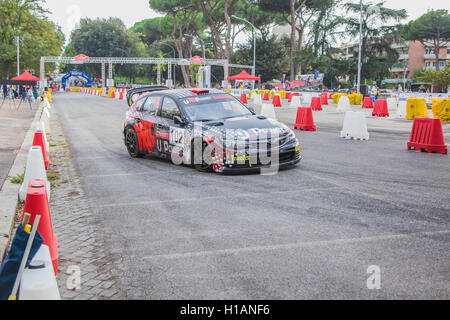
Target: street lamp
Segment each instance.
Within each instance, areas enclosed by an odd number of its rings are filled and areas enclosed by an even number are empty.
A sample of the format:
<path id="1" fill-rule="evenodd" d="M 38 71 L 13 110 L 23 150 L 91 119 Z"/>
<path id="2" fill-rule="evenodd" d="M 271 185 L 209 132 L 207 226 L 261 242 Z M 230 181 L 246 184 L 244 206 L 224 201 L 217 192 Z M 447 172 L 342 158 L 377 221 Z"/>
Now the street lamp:
<path id="1" fill-rule="evenodd" d="M 14 36 L 14 41 L 17 47 L 17 76 L 21 75 L 20 74 L 20 46 L 24 47 L 23 46 L 23 42 L 24 38 L 19 36 Z"/>
<path id="2" fill-rule="evenodd" d="M 198 36 L 195 36 L 201 43 L 202 44 L 203 60 L 203 64 L 207 63 L 206 62 L 205 49 L 204 41 Z M 188 34 L 184 34 L 184 36 L 194 38 L 194 35 Z"/>
<path id="3" fill-rule="evenodd" d="M 253 38 L 254 42 L 253 51 L 253 62 L 252 75 L 255 76 L 256 74 L 256 34 L 255 30 L 256 30 L 255 26 L 250 22 L 247 20 L 243 18 L 241 18 L 235 15 L 232 15 L 233 18 L 243 21 L 247 23 L 252 26 L 253 30 Z M 253 90 L 255 86 L 255 81 L 253 79 Z"/>
<path id="4" fill-rule="evenodd" d="M 360 94 L 361 92 L 361 77 L 362 51 L 362 21 L 363 19 L 362 0 L 360 0 L 360 19 L 359 44 L 359 48 L 358 67 L 358 74 L 357 89 L 357 93 Z"/>

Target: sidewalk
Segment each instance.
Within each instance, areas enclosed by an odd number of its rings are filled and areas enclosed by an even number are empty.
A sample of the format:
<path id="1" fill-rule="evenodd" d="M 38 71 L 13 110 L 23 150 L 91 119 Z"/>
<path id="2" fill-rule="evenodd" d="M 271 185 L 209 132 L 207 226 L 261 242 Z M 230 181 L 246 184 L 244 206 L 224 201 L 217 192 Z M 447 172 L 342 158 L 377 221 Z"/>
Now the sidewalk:
<path id="1" fill-rule="evenodd" d="M 1 189 L 10 169 L 23 142 L 26 134 L 29 129 L 38 107 L 40 103 L 36 102 L 33 106 L 33 110 L 30 110 L 29 105 L 23 103 L 18 110 L 16 110 L 17 106 L 6 100 L 0 110 L 0 189 Z M 0 98 L 0 104 L 4 101 Z"/>

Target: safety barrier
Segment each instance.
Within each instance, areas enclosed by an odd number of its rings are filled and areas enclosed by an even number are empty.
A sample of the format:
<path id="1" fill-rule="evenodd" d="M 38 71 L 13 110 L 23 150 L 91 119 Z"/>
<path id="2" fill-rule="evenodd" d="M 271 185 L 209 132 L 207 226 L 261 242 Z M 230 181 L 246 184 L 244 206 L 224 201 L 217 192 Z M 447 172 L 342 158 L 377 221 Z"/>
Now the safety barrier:
<path id="1" fill-rule="evenodd" d="M 440 99 L 436 101 L 435 100 L 432 107 L 432 111 L 434 118 L 439 118 L 443 123 L 448 122 L 450 122 L 450 99 Z"/>
<path id="2" fill-rule="evenodd" d="M 307 131 L 316 131 L 316 124 L 315 126 L 312 110 L 309 106 L 308 108 L 303 107 L 299 107 L 297 113 L 296 121 L 294 127 L 294 129 L 298 130 Z"/>
<path id="3" fill-rule="evenodd" d="M 387 102 L 386 100 L 376 100 L 375 102 L 374 109 L 372 113 L 372 116 L 383 117 L 389 117 L 389 113 L 388 109 Z"/>
<path id="4" fill-rule="evenodd" d="M 314 111 L 321 111 L 323 110 L 321 102 L 321 98 L 317 97 L 313 97 L 311 101 L 311 109 Z"/>
<path id="5" fill-rule="evenodd" d="M 282 107 L 281 100 L 281 98 L 279 94 L 275 94 L 273 97 L 272 103 L 274 107 Z"/>
<path id="6" fill-rule="evenodd" d="M 373 99 L 369 97 L 365 97 L 363 103 L 362 108 L 364 108 L 373 109 L 374 107 L 373 103 Z"/>
<path id="7" fill-rule="evenodd" d="M 412 129 L 410 139 L 407 145 L 408 149 L 409 150 L 413 149 L 417 151 L 432 153 L 448 154 L 448 149 L 444 139 L 443 131 L 440 119 L 434 118 L 430 119 L 428 118 L 424 118 L 416 117 L 414 120 Z"/>
<path id="8" fill-rule="evenodd" d="M 412 97 L 407 100 L 407 110 L 406 119 L 408 120 L 412 120 L 416 117 L 428 118 L 430 116 L 429 115 L 425 99 Z"/>
<path id="9" fill-rule="evenodd" d="M 240 101 L 245 104 L 248 104 L 247 96 L 244 92 L 242 95 L 241 93 Z"/>
<path id="10" fill-rule="evenodd" d="M 351 111 L 350 102 L 348 96 L 340 96 L 337 109 L 336 111 L 338 112 L 342 112 Z"/>
<path id="11" fill-rule="evenodd" d="M 364 112 L 347 111 L 344 119 L 343 128 L 340 134 L 341 137 L 347 139 L 365 140 L 369 140 L 370 135 L 367 128 L 367 124 Z"/>
<path id="12" fill-rule="evenodd" d="M 271 104 L 264 103 L 263 105 L 262 103 L 261 115 L 262 115 L 268 118 L 272 119 L 277 120 L 276 113 L 275 114 L 274 106 Z"/>

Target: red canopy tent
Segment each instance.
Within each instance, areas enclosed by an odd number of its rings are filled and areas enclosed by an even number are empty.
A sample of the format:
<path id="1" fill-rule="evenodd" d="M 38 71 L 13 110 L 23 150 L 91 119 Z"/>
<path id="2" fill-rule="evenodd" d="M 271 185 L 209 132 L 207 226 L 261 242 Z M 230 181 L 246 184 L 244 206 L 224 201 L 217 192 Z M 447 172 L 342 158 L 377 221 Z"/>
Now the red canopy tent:
<path id="1" fill-rule="evenodd" d="M 19 76 L 13 78 L 10 80 L 21 81 L 40 81 L 40 78 L 36 77 L 32 75 L 27 71 L 24 72 L 24 73 Z"/>
<path id="2" fill-rule="evenodd" d="M 228 80 L 261 80 L 261 78 L 259 77 L 253 76 L 249 74 L 244 70 L 245 71 L 243 71 L 237 75 L 230 77 L 228 77 Z"/>

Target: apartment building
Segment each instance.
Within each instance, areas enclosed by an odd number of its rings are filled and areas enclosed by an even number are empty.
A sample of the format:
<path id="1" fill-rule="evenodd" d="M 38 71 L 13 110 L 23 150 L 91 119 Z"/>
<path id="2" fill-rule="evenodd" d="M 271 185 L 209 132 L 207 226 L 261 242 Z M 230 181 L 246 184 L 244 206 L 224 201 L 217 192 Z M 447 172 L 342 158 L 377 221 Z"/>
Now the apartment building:
<path id="1" fill-rule="evenodd" d="M 397 43 L 390 46 L 399 53 L 398 63 L 394 65 L 391 69 L 394 78 L 401 79 L 405 78 L 407 79 L 411 79 L 416 71 L 421 70 L 436 70 L 436 56 L 433 43 L 429 42 L 422 43 L 418 41 L 409 41 L 405 42 Z M 439 57 L 439 69 L 443 69 L 446 65 L 450 65 L 450 41 L 440 48 Z"/>

